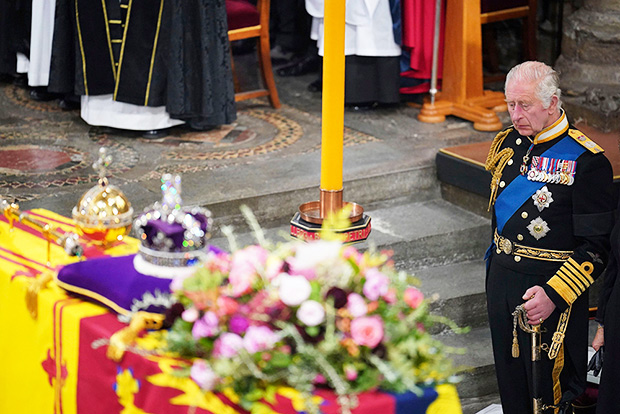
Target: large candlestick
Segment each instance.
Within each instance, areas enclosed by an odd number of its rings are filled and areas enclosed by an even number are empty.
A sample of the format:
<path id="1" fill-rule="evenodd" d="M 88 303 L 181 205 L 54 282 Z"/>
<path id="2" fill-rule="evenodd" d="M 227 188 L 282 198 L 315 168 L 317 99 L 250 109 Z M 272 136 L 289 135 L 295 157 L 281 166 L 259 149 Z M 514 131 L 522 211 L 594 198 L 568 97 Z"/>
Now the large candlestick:
<path id="1" fill-rule="evenodd" d="M 363 209 L 359 204 L 343 202 L 343 146 L 344 124 L 345 41 L 345 0 L 330 0 L 324 2 L 324 37 L 322 112 L 321 178 L 320 185 L 320 200 L 303 203 L 291 221 L 291 236 L 304 240 L 313 240 L 319 238 L 319 232 L 324 219 L 329 215 L 341 211 L 346 204 L 351 210 L 349 214 L 350 226 L 339 230 L 344 236 L 345 242 L 352 243 L 366 240 L 371 230 L 370 217 L 363 214 Z"/>
<path id="2" fill-rule="evenodd" d="M 344 121 L 344 90 L 345 68 L 344 42 L 345 32 L 345 0 L 333 0 L 324 2 L 324 49 L 323 72 L 322 113 L 322 139 L 321 162 L 321 190 L 330 191 L 341 191 L 343 186 L 343 143 Z"/>

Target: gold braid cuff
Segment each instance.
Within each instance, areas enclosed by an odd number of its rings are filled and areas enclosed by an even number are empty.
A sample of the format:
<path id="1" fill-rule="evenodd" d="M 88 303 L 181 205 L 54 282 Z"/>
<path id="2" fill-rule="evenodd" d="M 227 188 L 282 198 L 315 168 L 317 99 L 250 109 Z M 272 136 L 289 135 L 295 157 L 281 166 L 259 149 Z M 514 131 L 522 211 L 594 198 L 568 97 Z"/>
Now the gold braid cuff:
<path id="1" fill-rule="evenodd" d="M 491 193 L 490 194 L 488 209 L 494 204 L 497 196 L 497 192 L 502 174 L 503 170 L 508 162 L 514 154 L 514 150 L 511 148 L 505 148 L 500 151 L 498 150 L 506 137 L 513 129 L 509 128 L 496 135 L 492 143 L 486 160 L 485 167 L 486 170 L 491 172 L 492 176 L 490 186 Z"/>

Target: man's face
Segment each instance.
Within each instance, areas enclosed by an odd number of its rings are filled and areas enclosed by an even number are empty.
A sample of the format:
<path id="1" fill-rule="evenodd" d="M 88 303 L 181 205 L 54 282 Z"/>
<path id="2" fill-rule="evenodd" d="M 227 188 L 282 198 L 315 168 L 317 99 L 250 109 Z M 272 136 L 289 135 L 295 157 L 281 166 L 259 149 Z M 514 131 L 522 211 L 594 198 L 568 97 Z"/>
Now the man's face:
<path id="1" fill-rule="evenodd" d="M 536 83 L 532 82 L 526 82 L 512 81 L 506 88 L 505 95 L 509 113 L 514 126 L 521 135 L 528 136 L 534 136 L 556 121 L 557 117 L 553 116 L 555 113 L 557 102 L 557 97 L 553 96 L 550 108 L 544 108 L 542 102 L 536 97 L 535 92 Z"/>

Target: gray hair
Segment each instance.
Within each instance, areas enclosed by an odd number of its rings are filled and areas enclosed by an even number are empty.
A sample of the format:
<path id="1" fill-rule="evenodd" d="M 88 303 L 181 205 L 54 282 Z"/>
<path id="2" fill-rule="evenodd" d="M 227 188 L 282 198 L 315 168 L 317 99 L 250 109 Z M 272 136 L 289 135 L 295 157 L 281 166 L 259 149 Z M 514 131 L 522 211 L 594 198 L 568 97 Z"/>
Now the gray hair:
<path id="1" fill-rule="evenodd" d="M 554 95 L 558 97 L 558 102 L 557 106 L 560 110 L 562 105 L 561 96 L 561 90 L 559 87 L 559 78 L 558 74 L 554 69 L 542 62 L 534 61 L 527 61 L 513 67 L 506 76 L 505 89 L 512 81 L 527 82 L 537 82 L 535 93 L 537 97 L 542 103 L 544 108 L 548 108 L 551 104 L 551 100 Z"/>

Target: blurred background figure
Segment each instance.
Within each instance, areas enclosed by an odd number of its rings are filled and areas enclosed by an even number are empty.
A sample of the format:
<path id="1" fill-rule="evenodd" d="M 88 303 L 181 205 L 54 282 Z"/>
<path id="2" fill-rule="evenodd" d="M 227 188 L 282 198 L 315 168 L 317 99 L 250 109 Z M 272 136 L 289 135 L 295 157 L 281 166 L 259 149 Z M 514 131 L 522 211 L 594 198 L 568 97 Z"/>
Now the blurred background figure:
<path id="1" fill-rule="evenodd" d="M 31 16 L 32 0 L 0 0 L 0 75 L 4 80 L 23 87 L 27 86 L 27 76 L 29 61 L 28 57 L 30 53 L 30 22 Z"/>
<path id="2" fill-rule="evenodd" d="M 397 28 L 400 23 L 400 0 L 347 0 L 345 20 L 345 105 L 354 109 L 371 109 L 381 105 L 399 104 L 400 68 L 399 63 L 401 54 L 400 41 L 400 33 Z M 324 14 L 324 0 L 306 0 L 306 8 L 312 18 L 311 38 L 317 42 L 319 56 L 323 56 L 324 40 L 323 34 Z"/>
<path id="3" fill-rule="evenodd" d="M 81 97 L 81 116 L 90 125 L 140 131 L 149 139 L 166 136 L 168 127 L 186 123 L 193 129 L 204 130 L 236 120 L 236 113 L 224 0 L 134 2 L 113 0 L 97 4 L 83 0 L 57 0 L 49 86 L 48 91 L 62 94 L 73 93 Z"/>
<path id="4" fill-rule="evenodd" d="M 312 18 L 305 9 L 305 0 L 271 0 L 271 20 L 270 25 L 271 41 L 274 46 L 271 52 L 272 62 L 276 65 L 283 65 L 275 72 L 280 76 L 298 76 L 318 71 L 320 63 L 316 42 L 311 39 L 310 34 L 312 23 Z"/>

